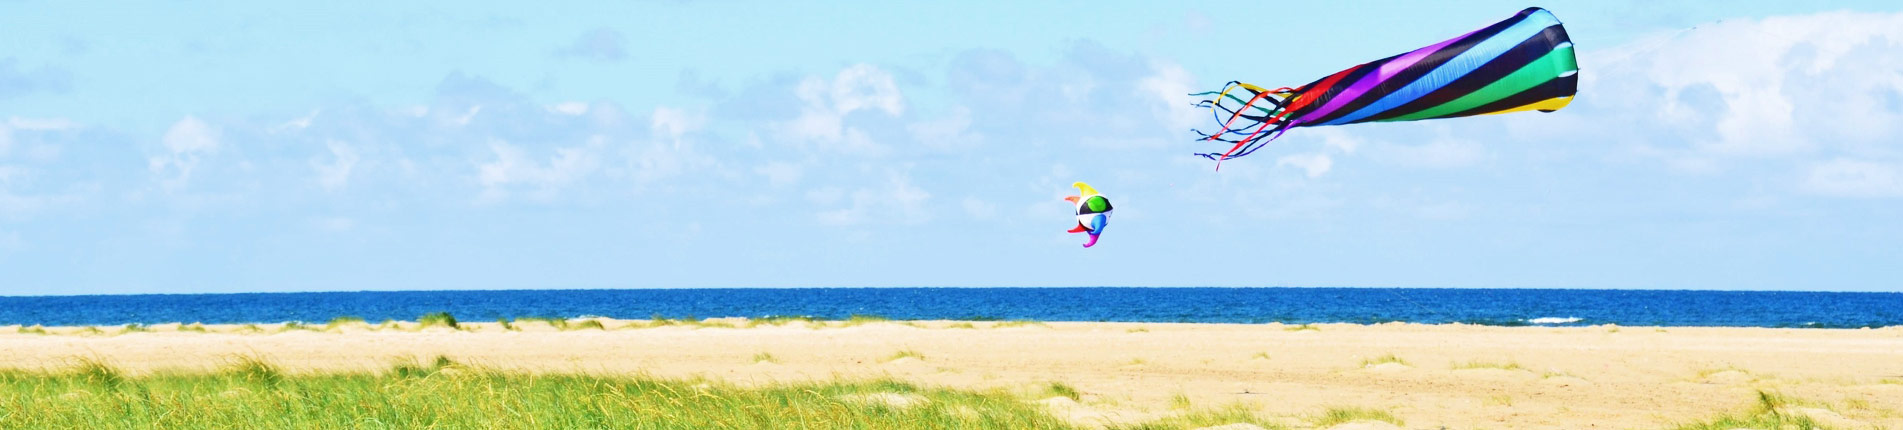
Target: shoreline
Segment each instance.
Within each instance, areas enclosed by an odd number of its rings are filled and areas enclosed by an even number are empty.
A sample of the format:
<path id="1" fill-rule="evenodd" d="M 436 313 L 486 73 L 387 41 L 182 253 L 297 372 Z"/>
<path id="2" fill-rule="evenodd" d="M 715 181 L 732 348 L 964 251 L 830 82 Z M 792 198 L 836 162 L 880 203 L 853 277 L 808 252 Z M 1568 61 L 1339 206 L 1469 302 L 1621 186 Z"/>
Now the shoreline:
<path id="1" fill-rule="evenodd" d="M 1183 403 L 1200 407 L 1240 404 L 1271 416 L 1300 416 L 1343 406 L 1387 411 L 1412 427 L 1575 428 L 1586 422 L 1623 428 L 1658 428 L 1749 407 L 1761 392 L 1787 396 L 1861 427 L 1903 425 L 1903 327 L 1864 329 L 1586 326 L 1582 327 L 1510 327 L 1457 324 L 1252 324 L 981 321 L 891 321 L 869 318 L 841 321 L 713 319 L 696 321 L 583 319 L 513 322 L 513 331 L 496 322 L 459 322 L 456 329 L 405 322 L 377 331 L 372 324 L 351 322 L 286 329 L 284 325 L 257 325 L 255 334 L 241 325 L 204 325 L 205 333 L 177 331 L 180 326 L 143 326 L 144 331 L 69 335 L 84 328 L 52 327 L 42 336 L 0 326 L 0 369 L 58 371 L 86 358 L 135 374 L 213 371 L 242 357 L 267 361 L 291 374 L 382 371 L 395 362 L 441 356 L 482 369 L 543 374 L 640 375 L 668 378 L 702 378 L 744 385 L 883 378 L 961 389 L 1013 389 L 1057 382 L 1076 388 L 1081 399 L 1064 413 L 1102 420 L 1167 413 Z"/>

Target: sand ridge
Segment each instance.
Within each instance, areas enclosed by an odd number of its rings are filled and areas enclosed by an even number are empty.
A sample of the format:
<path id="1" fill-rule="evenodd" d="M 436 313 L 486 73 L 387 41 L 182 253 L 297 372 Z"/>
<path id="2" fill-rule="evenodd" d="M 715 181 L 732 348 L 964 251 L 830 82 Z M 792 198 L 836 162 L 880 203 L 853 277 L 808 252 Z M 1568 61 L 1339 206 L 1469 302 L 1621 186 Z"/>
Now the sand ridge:
<path id="1" fill-rule="evenodd" d="M 517 323 L 514 331 L 493 323 L 463 324 L 463 329 L 356 326 L 283 330 L 281 326 L 206 326 L 206 332 L 179 331 L 183 326 L 155 326 L 117 335 L 117 329 L 47 328 L 48 334 L 19 333 L 18 327 L 0 327 L 0 368 L 59 369 L 81 359 L 100 361 L 134 373 L 169 370 L 211 370 L 245 357 L 266 360 L 294 372 L 387 370 L 393 362 L 445 356 L 473 366 L 506 370 L 713 378 L 742 383 L 820 379 L 891 377 L 930 385 L 1026 390 L 1056 382 L 1076 388 L 1078 401 L 1044 399 L 1063 414 L 1108 423 L 1157 417 L 1184 408 L 1239 404 L 1301 428 L 1305 418 L 1337 406 L 1387 410 L 1411 428 L 1657 428 L 1747 407 L 1761 389 L 1808 401 L 1813 415 L 1862 427 L 1903 427 L 1903 328 L 1853 330 L 1656 327 L 1510 327 L 1402 324 L 1350 325 L 949 322 L 792 323 L 751 327 L 743 320 L 616 330 L 636 322 L 600 320 L 606 329 L 556 330 L 545 324 Z"/>

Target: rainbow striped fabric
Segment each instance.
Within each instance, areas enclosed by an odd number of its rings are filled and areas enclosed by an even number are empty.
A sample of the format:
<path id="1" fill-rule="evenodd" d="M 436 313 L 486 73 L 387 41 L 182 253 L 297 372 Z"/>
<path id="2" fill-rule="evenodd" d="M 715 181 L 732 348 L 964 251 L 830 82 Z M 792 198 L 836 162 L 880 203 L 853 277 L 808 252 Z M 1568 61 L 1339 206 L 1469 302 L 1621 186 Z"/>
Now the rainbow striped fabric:
<path id="1" fill-rule="evenodd" d="M 1528 8 L 1505 20 L 1467 34 L 1409 52 L 1351 67 L 1297 88 L 1269 89 L 1234 81 L 1220 91 L 1195 94 L 1216 96 L 1198 105 L 1211 108 L 1221 129 L 1215 133 L 1201 133 L 1205 139 L 1235 144 L 1223 154 L 1198 154 L 1218 161 L 1247 155 L 1293 127 L 1449 118 L 1535 110 L 1550 112 L 1568 105 L 1576 92 L 1578 68 L 1572 45 L 1560 21 L 1546 9 Z"/>

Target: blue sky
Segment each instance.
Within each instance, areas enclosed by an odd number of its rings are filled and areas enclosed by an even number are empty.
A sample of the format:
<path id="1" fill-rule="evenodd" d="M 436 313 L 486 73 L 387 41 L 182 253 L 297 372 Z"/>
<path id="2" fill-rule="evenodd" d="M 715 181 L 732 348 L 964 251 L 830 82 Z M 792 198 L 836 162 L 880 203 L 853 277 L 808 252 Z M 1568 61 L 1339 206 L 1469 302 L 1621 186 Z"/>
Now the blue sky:
<path id="1" fill-rule="evenodd" d="M 252 2 L 96 4 L 0 1 L 0 291 L 0 295 L 419 289 L 867 286 L 1395 286 L 1834 290 L 1903 291 L 1903 68 L 1903 7 L 1891 2 L 1555 2 L 1544 5 L 1564 21 L 1579 49 L 1582 81 L 1578 100 L 1562 112 L 1296 130 L 1262 151 L 1213 171 L 1188 128 L 1205 125 L 1186 94 L 1241 80 L 1272 86 L 1298 85 L 1342 68 L 1430 44 L 1510 16 L 1525 4 L 1498 2 L 1190 2 L 960 2 L 956 3 L 644 2 L 521 7 L 473 2 L 338 3 L 287 7 Z M 1117 201 L 1117 215 L 1099 247 L 1083 250 L 1062 197 L 1081 179 Z"/>

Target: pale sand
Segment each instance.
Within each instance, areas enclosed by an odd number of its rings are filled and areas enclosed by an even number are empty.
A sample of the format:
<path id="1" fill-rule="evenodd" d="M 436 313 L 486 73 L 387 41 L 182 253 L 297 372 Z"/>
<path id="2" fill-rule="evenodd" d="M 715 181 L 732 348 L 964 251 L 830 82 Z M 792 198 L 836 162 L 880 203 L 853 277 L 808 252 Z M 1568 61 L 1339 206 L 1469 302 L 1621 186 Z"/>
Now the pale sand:
<path id="1" fill-rule="evenodd" d="M 1801 411 L 1842 428 L 1903 428 L 1903 328 L 1848 330 L 1729 328 L 1580 327 L 1567 328 L 1397 324 L 1363 325 L 1328 324 L 1297 331 L 1283 325 L 1112 323 L 1058 323 L 1000 328 L 978 321 L 975 329 L 951 328 L 952 321 L 814 327 L 804 322 L 749 328 L 672 327 L 608 330 L 554 331 L 543 323 L 522 323 L 523 331 L 504 331 L 494 324 L 465 324 L 474 330 L 370 331 L 361 327 L 335 332 L 293 331 L 275 334 L 172 333 L 176 326 L 154 326 L 154 332 L 113 335 L 58 334 L 76 329 L 55 327 L 53 335 L 16 334 L 15 327 L 0 327 L 0 368 L 59 369 L 86 357 L 135 373 L 169 369 L 214 369 L 242 357 L 261 358 L 291 371 L 384 370 L 395 362 L 446 356 L 459 362 L 492 369 L 711 378 L 739 383 L 886 376 L 928 385 L 967 388 L 1003 388 L 1027 394 L 1053 380 L 1081 391 L 1081 403 L 1059 398 L 1042 400 L 1056 413 L 1084 423 L 1141 420 L 1170 414 L 1183 395 L 1195 409 L 1239 403 L 1302 428 L 1308 417 L 1339 405 L 1383 409 L 1405 421 L 1405 428 L 1657 428 L 1748 408 L 1762 389 L 1808 401 Z M 1406 363 L 1363 363 L 1392 354 Z M 1473 362 L 1518 366 L 1463 368 Z M 903 349 L 923 356 L 893 359 Z M 776 362 L 755 362 L 764 351 Z"/>

